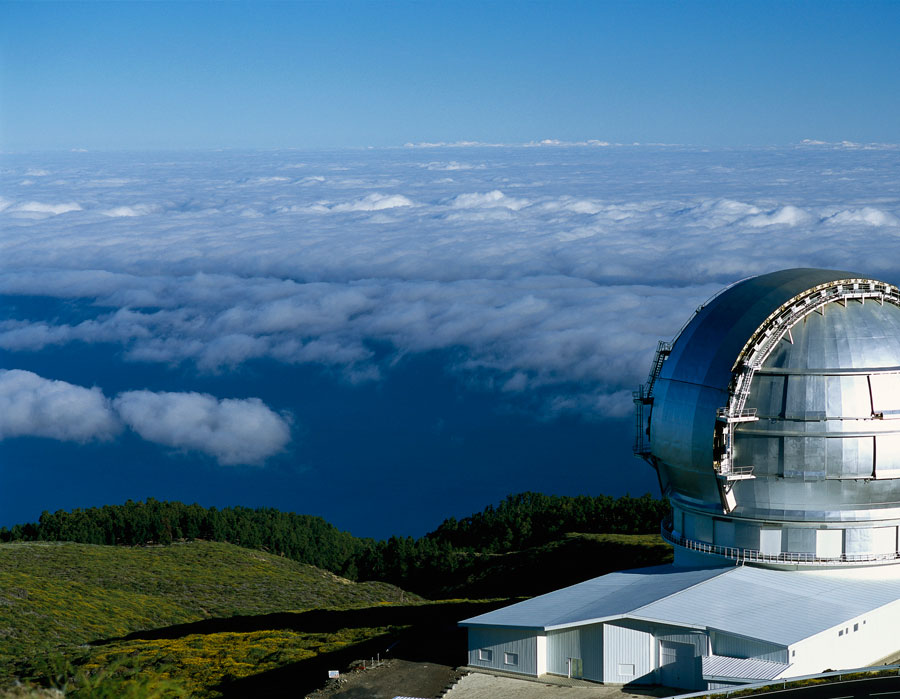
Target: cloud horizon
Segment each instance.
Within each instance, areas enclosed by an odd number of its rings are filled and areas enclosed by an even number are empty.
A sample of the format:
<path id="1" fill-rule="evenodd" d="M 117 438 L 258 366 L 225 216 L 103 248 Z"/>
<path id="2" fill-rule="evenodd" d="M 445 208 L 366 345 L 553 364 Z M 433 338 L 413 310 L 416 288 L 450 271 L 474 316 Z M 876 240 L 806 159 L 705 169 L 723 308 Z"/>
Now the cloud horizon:
<path id="1" fill-rule="evenodd" d="M 75 324 L 20 317 L 0 321 L 0 348 L 15 353 L 80 342 L 118 343 L 129 362 L 190 363 L 201 372 L 223 372 L 255 359 L 333 367 L 353 381 L 376 380 L 390 370 L 391 357 L 462 347 L 464 357 L 450 368 L 466 380 L 499 387 L 506 393 L 549 392 L 539 409 L 548 415 L 571 411 L 590 419 L 626 415 L 631 409 L 628 391 L 642 379 L 656 339 L 670 337 L 695 306 L 729 281 L 786 266 L 845 267 L 847 253 L 879 235 L 886 254 L 863 264 L 871 274 L 899 275 L 889 252 L 900 252 L 900 210 L 880 186 L 898 152 L 890 149 L 861 150 L 829 144 L 740 152 L 645 148 L 618 151 L 550 142 L 537 149 L 430 148 L 423 161 L 392 152 L 328 154 L 218 154 L 198 156 L 181 168 L 187 187 L 167 184 L 168 162 L 152 160 L 136 172 L 127 156 L 98 156 L 104 175 L 78 179 L 70 176 L 83 167 L 77 153 L 62 164 L 25 158 L 18 172 L 42 173 L 11 187 L 0 212 L 7 227 L 0 293 L 88 300 L 98 312 Z M 651 162 L 664 164 L 650 187 L 638 191 L 631 184 Z M 744 159 L 770 179 L 762 186 L 745 178 L 737 164 Z M 386 361 L 371 348 L 374 342 L 393 348 Z M 836 148 L 846 162 L 830 168 Z M 798 164 L 786 169 L 778 160 L 788 156 Z M 601 168 L 591 181 L 585 179 L 586 168 Z M 674 178 L 695 177 L 694 187 Z"/>

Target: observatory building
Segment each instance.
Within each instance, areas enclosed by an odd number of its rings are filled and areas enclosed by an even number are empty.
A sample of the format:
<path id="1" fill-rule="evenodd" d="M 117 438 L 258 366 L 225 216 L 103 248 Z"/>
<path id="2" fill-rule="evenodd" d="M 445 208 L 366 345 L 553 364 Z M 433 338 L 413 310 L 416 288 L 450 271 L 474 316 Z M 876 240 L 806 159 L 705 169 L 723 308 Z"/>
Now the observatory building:
<path id="1" fill-rule="evenodd" d="M 634 452 L 655 468 L 663 494 L 672 504 L 672 519 L 662 523 L 662 535 L 675 549 L 675 565 L 612 573 L 462 622 L 469 630 L 469 665 L 534 675 L 553 673 L 618 684 L 658 684 L 687 689 L 704 689 L 873 664 L 900 650 L 900 556 L 897 549 L 900 520 L 900 290 L 895 286 L 848 272 L 813 269 L 791 269 L 749 278 L 724 289 L 700 307 L 671 342 L 660 342 L 646 383 L 635 394 L 637 433 Z"/>

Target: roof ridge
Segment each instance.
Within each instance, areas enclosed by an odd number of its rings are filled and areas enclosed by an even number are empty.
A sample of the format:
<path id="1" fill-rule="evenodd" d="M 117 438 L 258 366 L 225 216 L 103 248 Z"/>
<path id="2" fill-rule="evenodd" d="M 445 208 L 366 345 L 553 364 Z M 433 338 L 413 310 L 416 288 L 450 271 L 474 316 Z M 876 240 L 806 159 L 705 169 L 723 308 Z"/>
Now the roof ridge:
<path id="1" fill-rule="evenodd" d="M 697 585 L 708 581 L 718 577 L 723 573 L 730 572 L 730 569 L 724 569 L 722 572 L 704 579 L 697 583 L 694 583 L 676 592 L 661 596 L 650 602 L 625 612 L 599 618 L 608 618 L 623 617 L 627 615 L 632 614 L 645 607 L 673 596 L 681 592 L 691 589 Z M 584 584 L 610 576 L 617 575 L 621 575 L 632 571 L 617 571 L 591 579 L 579 584 Z M 595 604 L 596 600 L 591 600 L 570 610 L 570 612 L 576 612 L 581 609 L 589 607 Z M 694 568 L 687 568 L 682 570 L 676 570 L 675 573 L 684 572 L 696 572 L 716 569 Z M 544 627 L 556 625 L 558 619 L 554 618 Z M 637 584 L 641 582 L 640 577 L 637 575 L 635 580 L 628 585 Z M 622 590 L 609 591 L 612 594 L 621 594 Z M 654 566 L 655 569 L 664 566 Z M 641 569 L 630 569 L 633 570 L 643 570 Z"/>
<path id="2" fill-rule="evenodd" d="M 723 575 L 726 575 L 744 566 L 734 566 L 732 567 L 724 568 L 716 574 L 705 578 L 693 584 L 676 591 L 663 596 L 653 601 L 636 608 L 631 611 L 632 614 L 652 605 L 681 594 L 700 586 L 713 580 L 717 579 Z"/>

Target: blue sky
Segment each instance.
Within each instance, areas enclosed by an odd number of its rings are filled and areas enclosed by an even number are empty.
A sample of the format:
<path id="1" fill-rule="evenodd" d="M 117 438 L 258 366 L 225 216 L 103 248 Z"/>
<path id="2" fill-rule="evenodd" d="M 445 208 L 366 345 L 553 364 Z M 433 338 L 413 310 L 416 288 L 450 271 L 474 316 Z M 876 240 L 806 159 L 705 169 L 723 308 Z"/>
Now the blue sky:
<path id="1" fill-rule="evenodd" d="M 213 505 L 271 506 L 319 515 L 359 535 L 420 534 L 516 492 L 639 494 L 658 491 L 654 473 L 632 455 L 631 391 L 645 378 L 656 341 L 670 338 L 700 303 L 728 282 L 785 267 L 831 267 L 900 283 L 898 3 L 402 3 L 120 3 L 0 3 L 0 526 L 38 519 L 40 512 L 154 497 Z"/>
<path id="2" fill-rule="evenodd" d="M 546 139 L 734 145 L 795 143 L 803 139 L 897 142 L 900 4 L 890 2 L 331 2 L 165 3 L 1 3 L 0 12 L 2 126 L 0 148 L 37 149 L 356 147 L 398 145 L 408 142 L 470 140 L 509 143 Z"/>

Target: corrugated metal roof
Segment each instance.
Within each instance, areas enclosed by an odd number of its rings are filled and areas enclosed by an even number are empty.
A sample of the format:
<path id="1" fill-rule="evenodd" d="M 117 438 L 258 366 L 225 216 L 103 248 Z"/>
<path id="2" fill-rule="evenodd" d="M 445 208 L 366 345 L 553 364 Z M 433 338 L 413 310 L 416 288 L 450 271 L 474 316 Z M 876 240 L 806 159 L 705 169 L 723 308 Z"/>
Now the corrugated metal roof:
<path id="1" fill-rule="evenodd" d="M 702 673 L 705 679 L 742 679 L 765 680 L 776 678 L 788 668 L 789 664 L 753 659 L 744 659 L 712 655 L 702 658 Z"/>
<path id="2" fill-rule="evenodd" d="M 837 577 L 829 574 L 772 570 L 747 566 L 707 569 L 685 569 L 672 566 L 660 566 L 609 574 L 520 603 L 462 621 L 462 625 L 508 626 L 551 630 L 608 619 L 627 617 L 677 625 L 719 630 L 786 646 L 900 599 L 900 580 L 873 580 Z"/>
<path id="3" fill-rule="evenodd" d="M 462 625 L 517 626 L 544 629 L 585 623 L 586 621 L 625 615 L 635 609 L 684 590 L 728 571 L 732 568 L 688 569 L 667 565 L 611 573 L 516 604 L 465 620 Z"/>
<path id="4" fill-rule="evenodd" d="M 734 568 L 702 585 L 687 589 L 634 610 L 633 615 L 671 623 L 690 623 L 771 642 L 786 646 L 866 613 L 900 598 L 900 580 L 867 580 L 844 578 L 820 573 L 783 571 L 743 566 Z"/>

